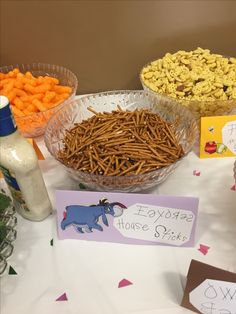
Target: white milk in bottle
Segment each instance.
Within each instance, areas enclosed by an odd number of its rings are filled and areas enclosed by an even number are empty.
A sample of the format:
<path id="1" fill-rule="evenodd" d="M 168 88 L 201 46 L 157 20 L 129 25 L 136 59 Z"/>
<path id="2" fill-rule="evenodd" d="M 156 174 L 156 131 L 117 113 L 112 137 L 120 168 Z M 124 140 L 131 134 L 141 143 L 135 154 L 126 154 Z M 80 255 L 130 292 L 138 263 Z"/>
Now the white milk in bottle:
<path id="1" fill-rule="evenodd" d="M 35 221 L 40 221 L 47 217 L 51 212 L 52 208 L 39 166 L 37 156 L 31 144 L 23 137 L 19 133 L 12 114 L 8 98 L 4 96 L 0 96 L 0 169 L 2 172 L 10 190 L 13 198 L 16 209 L 24 218 Z"/>

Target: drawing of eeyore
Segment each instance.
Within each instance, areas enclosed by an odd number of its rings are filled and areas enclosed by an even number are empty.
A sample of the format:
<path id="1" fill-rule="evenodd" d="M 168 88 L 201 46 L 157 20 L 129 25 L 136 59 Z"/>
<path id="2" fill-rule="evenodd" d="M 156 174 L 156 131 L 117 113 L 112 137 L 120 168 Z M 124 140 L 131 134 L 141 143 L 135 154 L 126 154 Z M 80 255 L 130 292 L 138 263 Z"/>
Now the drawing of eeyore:
<path id="1" fill-rule="evenodd" d="M 121 216 L 123 212 L 123 208 L 124 209 L 128 208 L 125 205 L 119 202 L 114 202 L 110 203 L 107 199 L 101 199 L 97 205 L 92 205 L 88 206 L 82 205 L 72 205 L 66 206 L 65 210 L 63 214 L 64 216 L 61 222 L 61 227 L 64 231 L 68 226 L 73 225 L 79 233 L 84 233 L 84 231 L 89 232 L 93 232 L 93 228 L 103 232 L 103 228 L 98 222 L 100 217 L 102 217 L 102 222 L 108 227 L 108 221 L 106 215 L 109 214 L 115 217 Z"/>

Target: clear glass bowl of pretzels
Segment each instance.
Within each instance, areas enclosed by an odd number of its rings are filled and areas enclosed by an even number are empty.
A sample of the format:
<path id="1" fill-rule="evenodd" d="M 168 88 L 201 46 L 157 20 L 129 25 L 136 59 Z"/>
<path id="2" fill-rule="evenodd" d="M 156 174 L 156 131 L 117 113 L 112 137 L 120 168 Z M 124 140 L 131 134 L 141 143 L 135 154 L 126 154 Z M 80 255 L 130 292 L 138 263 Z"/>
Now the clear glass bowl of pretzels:
<path id="1" fill-rule="evenodd" d="M 189 110 L 170 98 L 156 95 L 143 91 L 114 91 L 88 95 L 73 101 L 61 109 L 50 119 L 45 132 L 45 144 L 51 155 L 61 163 L 73 178 L 91 190 L 125 192 L 135 192 L 147 189 L 161 183 L 169 176 L 192 149 L 195 142 L 198 138 L 198 129 L 195 118 Z"/>

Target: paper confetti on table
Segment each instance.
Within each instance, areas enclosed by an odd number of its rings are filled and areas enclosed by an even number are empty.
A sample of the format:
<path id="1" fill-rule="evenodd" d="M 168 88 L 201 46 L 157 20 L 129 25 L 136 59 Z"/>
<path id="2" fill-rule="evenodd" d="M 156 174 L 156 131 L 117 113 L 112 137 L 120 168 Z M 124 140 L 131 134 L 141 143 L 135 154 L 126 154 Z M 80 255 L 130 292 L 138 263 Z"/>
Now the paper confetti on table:
<path id="1" fill-rule="evenodd" d="M 118 288 L 121 288 L 127 286 L 134 284 L 133 283 L 126 279 L 122 279 L 119 283 Z"/>
<path id="2" fill-rule="evenodd" d="M 209 249 L 211 248 L 205 245 L 200 244 L 200 248 L 198 249 L 202 254 L 206 255 L 207 254 Z"/>
<path id="3" fill-rule="evenodd" d="M 11 275 L 17 275 L 17 273 L 11 265 L 9 268 L 9 270 L 8 274 Z"/>
<path id="4" fill-rule="evenodd" d="M 53 239 L 50 240 L 50 245 L 53 246 Z"/>
<path id="5" fill-rule="evenodd" d="M 236 191 L 236 185 L 233 185 L 231 188 L 231 190 Z"/>
<path id="6" fill-rule="evenodd" d="M 193 173 L 194 176 L 200 176 L 201 174 L 202 173 L 198 170 L 194 170 Z"/>
<path id="7" fill-rule="evenodd" d="M 55 300 L 57 301 L 67 301 L 68 299 L 66 293 L 64 293 Z"/>

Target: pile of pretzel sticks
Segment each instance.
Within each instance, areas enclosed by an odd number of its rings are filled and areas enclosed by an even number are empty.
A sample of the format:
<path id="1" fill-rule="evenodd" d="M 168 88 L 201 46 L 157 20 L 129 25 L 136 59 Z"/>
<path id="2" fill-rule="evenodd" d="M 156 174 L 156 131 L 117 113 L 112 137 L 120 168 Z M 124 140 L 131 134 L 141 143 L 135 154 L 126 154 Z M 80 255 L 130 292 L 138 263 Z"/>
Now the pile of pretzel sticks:
<path id="1" fill-rule="evenodd" d="M 88 109 L 95 114 L 90 118 L 74 125 L 71 129 L 66 130 L 63 142 L 63 148 L 58 151 L 58 159 L 68 167 L 88 173 L 107 176 L 123 176 L 138 175 L 153 171 L 171 164 L 183 156 L 184 152 L 182 146 L 177 142 L 173 126 L 162 119 L 159 115 L 154 113 L 147 109 L 137 109 L 133 111 L 123 110 L 117 105 L 118 109 L 111 112 L 96 113 L 90 106 Z"/>

